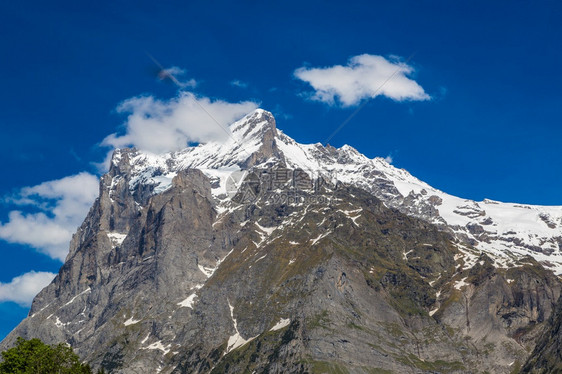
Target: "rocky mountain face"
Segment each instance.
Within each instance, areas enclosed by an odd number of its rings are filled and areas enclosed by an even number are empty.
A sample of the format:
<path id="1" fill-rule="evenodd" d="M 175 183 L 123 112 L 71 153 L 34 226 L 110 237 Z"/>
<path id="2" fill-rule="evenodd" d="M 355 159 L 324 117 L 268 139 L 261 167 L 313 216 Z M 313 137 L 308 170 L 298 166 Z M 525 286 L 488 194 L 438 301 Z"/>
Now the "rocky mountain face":
<path id="1" fill-rule="evenodd" d="M 29 315 L 0 345 L 9 347 L 18 336 L 37 337 L 49 343 L 67 341 L 83 359 L 112 373 L 232 373 L 247 372 L 296 373 L 447 373 L 516 373 L 530 356 L 532 361 L 545 352 L 555 351 L 562 308 L 558 303 L 561 285 L 557 274 L 562 272 L 562 208 L 526 206 L 489 201 L 473 202 L 448 195 L 379 159 L 369 159 L 352 148 L 299 144 L 276 128 L 272 114 L 260 109 L 231 125 L 231 137 L 224 143 L 207 143 L 164 155 L 153 155 L 129 148 L 115 151 L 109 172 L 100 179 L 100 195 L 72 240 L 69 254 L 56 279 L 35 298 Z"/>
<path id="2" fill-rule="evenodd" d="M 521 371 L 521 373 L 557 373 L 562 372 L 562 305 L 560 299 L 557 308 L 551 316 L 549 323 L 550 327 L 545 332 L 538 340 L 534 350 Z"/>

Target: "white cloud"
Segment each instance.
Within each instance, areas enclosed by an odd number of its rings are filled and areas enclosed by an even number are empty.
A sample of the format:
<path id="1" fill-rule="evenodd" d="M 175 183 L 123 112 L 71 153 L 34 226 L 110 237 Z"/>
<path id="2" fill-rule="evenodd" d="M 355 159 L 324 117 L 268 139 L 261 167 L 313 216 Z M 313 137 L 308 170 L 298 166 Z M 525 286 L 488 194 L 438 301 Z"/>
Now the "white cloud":
<path id="1" fill-rule="evenodd" d="M 131 146 L 157 154 L 183 149 L 191 142 L 221 141 L 229 136 L 227 126 L 258 107 L 255 102 L 230 103 L 219 100 L 214 101 L 205 97 L 197 97 L 191 93 L 183 92 L 178 97 L 168 101 L 158 100 L 151 96 L 136 97 L 127 100 L 118 106 L 118 111 L 122 113 L 130 113 L 124 125 L 126 130 L 125 135 L 112 134 L 105 138 L 101 145 L 108 145 L 116 148 Z"/>
<path id="2" fill-rule="evenodd" d="M 315 68 L 302 67 L 294 71 L 295 77 L 310 84 L 315 91 L 309 96 L 313 100 L 324 102 L 331 105 L 338 103 L 345 107 L 357 105 L 363 100 L 382 95 L 396 101 L 413 100 L 427 100 L 431 98 L 418 83 L 407 76 L 414 72 L 414 68 L 395 58 L 389 60 L 382 56 L 363 54 L 351 58 L 346 66 L 336 65 L 331 67 Z"/>
<path id="3" fill-rule="evenodd" d="M 384 159 L 387 163 L 392 164 L 393 162 L 393 156 L 389 154 L 390 155 L 387 155 Z"/>
<path id="4" fill-rule="evenodd" d="M 0 238 L 9 242 L 28 245 L 53 258 L 63 261 L 67 254 L 70 240 L 72 236 L 85 217 L 98 194 L 98 177 L 84 172 L 76 175 L 42 183 L 36 186 L 22 188 L 17 196 L 7 199 L 12 203 L 34 209 L 34 213 L 25 213 L 19 210 L 10 211 L 8 223 L 0 223 Z"/>
<path id="5" fill-rule="evenodd" d="M 11 282 L 7 283 L 0 283 L 0 302 L 12 301 L 22 306 L 29 307 L 34 297 L 53 280 L 56 274 L 48 272 L 38 272 L 32 271 L 13 278 Z"/>
<path id="6" fill-rule="evenodd" d="M 91 165 L 96 169 L 99 174 L 103 174 L 107 172 L 109 170 L 114 150 L 110 149 L 106 154 L 103 161 L 99 162 L 90 162 Z"/>
<path id="7" fill-rule="evenodd" d="M 232 80 L 230 83 L 230 85 L 237 87 L 243 88 L 247 88 L 248 87 L 248 83 L 238 80 Z"/>

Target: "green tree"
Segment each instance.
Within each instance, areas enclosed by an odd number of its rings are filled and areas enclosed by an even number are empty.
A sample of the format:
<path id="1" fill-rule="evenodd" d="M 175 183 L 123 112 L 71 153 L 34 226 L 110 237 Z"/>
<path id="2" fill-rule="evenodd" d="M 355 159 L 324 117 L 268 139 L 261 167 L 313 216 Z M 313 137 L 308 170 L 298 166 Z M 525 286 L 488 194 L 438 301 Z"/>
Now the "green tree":
<path id="1" fill-rule="evenodd" d="M 51 346 L 44 343 L 38 339 L 27 340 L 20 337 L 18 338 L 15 346 L 1 353 L 3 361 L 0 364 L 0 373 L 21 374 L 93 374 L 89 365 L 81 363 L 79 358 L 73 351 L 71 347 L 63 343 Z"/>

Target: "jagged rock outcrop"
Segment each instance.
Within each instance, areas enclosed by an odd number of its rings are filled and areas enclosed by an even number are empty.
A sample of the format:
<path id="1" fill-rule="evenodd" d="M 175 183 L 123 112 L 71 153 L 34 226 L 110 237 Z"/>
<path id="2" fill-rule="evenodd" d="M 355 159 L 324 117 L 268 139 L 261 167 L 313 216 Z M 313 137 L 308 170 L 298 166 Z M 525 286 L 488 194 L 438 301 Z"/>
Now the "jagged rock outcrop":
<path id="1" fill-rule="evenodd" d="M 1 344 L 9 347 L 17 336 L 38 337 L 48 342 L 68 342 L 82 358 L 113 373 L 351 372 L 357 373 L 378 372 L 480 372 L 509 373 L 524 362 L 555 312 L 561 285 L 558 277 L 532 257 L 516 252 L 502 253 L 492 250 L 495 239 L 477 240 L 487 229 L 475 227 L 472 220 L 491 219 L 484 204 L 467 202 L 450 207 L 451 198 L 427 186 L 404 192 L 418 180 L 378 159 L 368 160 L 350 147 L 338 148 L 299 144 L 276 129 L 272 114 L 259 110 L 231 126 L 232 136 L 225 144 L 206 144 L 158 157 L 134 149 L 116 150 L 109 172 L 100 179 L 100 195 L 71 242 L 69 255 L 55 280 L 35 298 L 30 314 Z M 468 219 L 465 232 L 443 219 L 443 206 L 458 211 L 459 220 Z M 556 220 L 554 212 L 547 221 L 540 220 L 550 231 Z M 234 173 L 245 177 L 231 181 Z"/>

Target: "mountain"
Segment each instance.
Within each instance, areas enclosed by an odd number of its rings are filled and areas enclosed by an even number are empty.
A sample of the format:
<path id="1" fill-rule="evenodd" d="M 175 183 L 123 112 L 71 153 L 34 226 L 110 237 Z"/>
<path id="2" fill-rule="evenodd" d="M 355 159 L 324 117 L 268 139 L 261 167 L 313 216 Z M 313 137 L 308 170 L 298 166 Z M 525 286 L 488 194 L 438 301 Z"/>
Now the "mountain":
<path id="1" fill-rule="evenodd" d="M 168 188 L 174 175 L 180 170 L 195 168 L 201 170 L 214 181 L 213 195 L 220 199 L 221 193 L 225 193 L 225 180 L 232 171 L 270 165 L 278 161 L 290 168 L 300 168 L 310 173 L 323 172 L 342 182 L 368 191 L 387 205 L 409 215 L 423 219 L 452 233 L 457 238 L 491 257 L 500 267 L 509 267 L 512 261 L 529 255 L 558 274 L 562 274 L 562 205 L 553 207 L 503 203 L 487 199 L 477 202 L 448 195 L 415 178 L 405 170 L 393 167 L 382 158 L 369 159 L 348 145 L 338 149 L 317 144 L 299 144 L 276 128 L 273 116 L 262 110 L 258 110 L 232 126 L 232 136 L 226 144 L 211 143 L 160 156 L 136 152 L 128 153 L 131 160 L 132 188 L 137 184 L 150 185 L 157 193 Z M 120 159 L 122 151 L 117 151 L 113 163 Z"/>
<path id="2" fill-rule="evenodd" d="M 109 172 L 100 179 L 100 196 L 70 243 L 69 255 L 54 281 L 36 296 L 29 315 L 1 344 L 3 349 L 11 345 L 18 336 L 37 337 L 49 342 L 67 341 L 83 359 L 114 373 L 348 372 L 353 373 L 487 372 L 510 373 L 522 366 L 542 334 L 547 334 L 559 309 L 562 232 L 562 207 L 544 207 L 461 199 L 441 192 L 379 158 L 369 159 L 351 147 L 336 148 L 319 144 L 299 144 L 277 128 L 272 113 L 259 109 L 230 126 L 230 135 L 226 142 L 201 144 L 159 156 L 133 149 L 115 150 Z"/>

